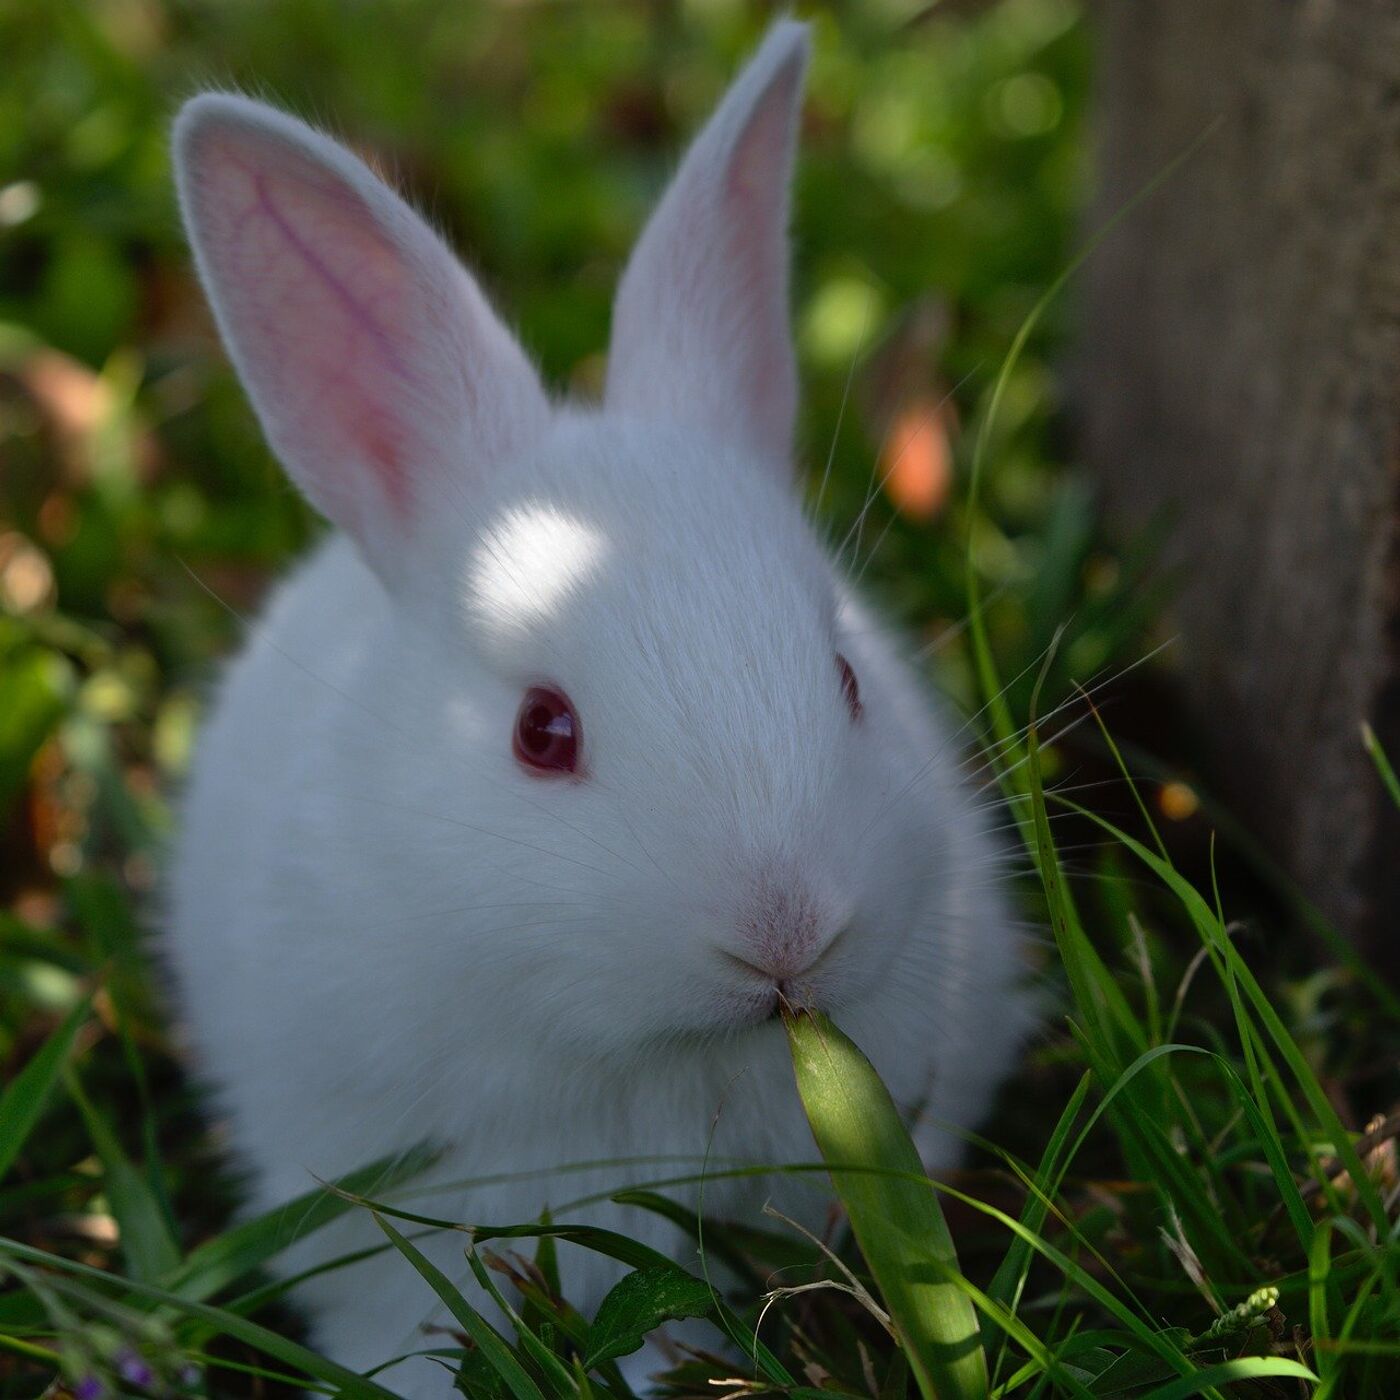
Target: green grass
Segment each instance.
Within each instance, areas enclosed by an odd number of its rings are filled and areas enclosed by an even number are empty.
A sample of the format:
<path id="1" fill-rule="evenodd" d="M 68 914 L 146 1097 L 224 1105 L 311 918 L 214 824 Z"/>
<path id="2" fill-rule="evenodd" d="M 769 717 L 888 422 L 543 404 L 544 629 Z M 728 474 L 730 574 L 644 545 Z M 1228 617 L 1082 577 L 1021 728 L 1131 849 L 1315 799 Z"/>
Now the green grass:
<path id="1" fill-rule="evenodd" d="M 1071 992 L 1068 1051 L 1086 1066 L 1033 1167 L 994 1147 L 1023 1201 L 1014 1213 L 979 1191 L 924 1179 L 898 1116 L 863 1056 L 830 1023 L 802 1014 L 791 1022 L 796 1082 L 857 1242 L 848 1251 L 720 1221 L 705 1222 L 706 1247 L 759 1275 L 782 1263 L 784 1286 L 768 1294 L 761 1337 L 753 1329 L 763 1293 L 727 1302 L 702 1278 L 623 1236 L 559 1220 L 487 1232 L 415 1215 L 384 1198 L 396 1178 L 410 1180 L 421 1163 L 376 1164 L 337 1186 L 208 1240 L 181 1258 L 158 1189 L 125 1154 L 73 1072 L 79 1039 L 95 1015 L 89 999 L 67 1016 L 0 1096 L 0 1137 L 12 1163 L 23 1161 L 51 1099 L 65 1089 L 82 1117 L 95 1160 L 84 1167 L 118 1228 L 122 1265 L 98 1269 L 66 1252 L 0 1240 L 0 1266 L 14 1285 L 0 1296 L 0 1341 L 16 1370 L 115 1379 L 142 1370 L 174 1389 L 220 1393 L 230 1374 L 308 1378 L 331 1394 L 386 1394 L 251 1317 L 269 1298 L 250 1282 L 288 1240 L 287 1219 L 303 1234 L 346 1209 L 374 1208 L 389 1243 L 434 1287 L 462 1329 L 463 1345 L 438 1349 L 472 1394 L 538 1397 L 628 1394 L 614 1363 L 668 1318 L 705 1316 L 753 1359 L 736 1393 L 903 1395 L 912 1381 L 924 1397 L 1288 1394 L 1268 1386 L 1287 1379 L 1314 1396 L 1390 1394 L 1400 1357 L 1393 1184 L 1383 1133 L 1361 1160 L 1296 1032 L 1273 1007 L 1212 904 L 1160 853 L 1097 813 L 1084 813 L 1150 873 L 1196 938 L 1232 1021 L 1195 1042 L 1163 1039 L 1086 932 L 1051 839 L 1036 726 L 1025 735 L 1024 790 L 1043 888 Z M 552 1250 L 557 1243 L 603 1252 L 632 1270 L 589 1320 L 559 1296 Z M 394 1222 L 460 1230 L 473 1273 L 510 1323 L 504 1333 L 426 1259 Z M 978 1263 L 960 1271 L 935 1193 L 991 1226 L 986 1234 L 962 1226 Z M 704 1383 L 735 1371 L 735 1361 L 695 1359 L 677 1373 L 675 1394 L 711 1393 Z M 506 1239 L 540 1241 L 530 1270 L 485 1247 Z M 1114 1185 L 1078 1175 L 1090 1151 L 1120 1164 Z M 46 1183 L 29 1183 L 25 1199 L 5 1201 L 27 1218 Z M 495 1268 L 521 1284 L 515 1305 L 490 1278 Z M 667 1213 L 664 1196 L 631 1195 Z"/>
<path id="2" fill-rule="evenodd" d="M 1028 871 L 1019 893 L 1048 938 L 1039 973 L 1051 1015 L 963 1170 L 929 1184 L 864 1059 L 834 1026 L 799 1021 L 794 1083 L 814 1123 L 813 1159 L 768 1174 L 777 1208 L 789 1176 L 830 1173 L 852 1228 L 818 1242 L 783 1219 L 695 1220 L 675 1195 L 696 1182 L 666 1169 L 624 1199 L 671 1220 L 704 1254 L 689 1270 L 625 1237 L 558 1218 L 474 1231 L 412 1212 L 417 1155 L 375 1164 L 257 1219 L 230 1224 L 236 1197 L 169 1036 L 149 948 L 150 894 L 209 664 L 231 641 L 226 603 L 242 610 L 316 528 L 277 474 L 205 329 L 170 205 L 164 127 L 172 102 L 209 77 L 232 79 L 325 115 L 382 151 L 485 271 L 554 379 L 594 383 L 612 276 L 674 152 L 763 24 L 759 5 L 533 7 L 341 6 L 318 0 L 210 8 L 148 0 L 0 3 L 0 796 L 0 1398 L 102 1381 L 112 1394 L 385 1394 L 307 1349 L 273 1266 L 290 1241 L 350 1210 L 373 1210 L 410 1286 L 436 1288 L 460 1334 L 424 1340 L 472 1396 L 628 1396 L 616 1363 L 668 1318 L 708 1319 L 715 1357 L 692 1357 L 672 1376 L 673 1395 L 1050 1396 L 1390 1397 L 1400 1393 L 1400 1291 L 1393 1108 L 1400 1099 L 1400 1004 L 1211 800 L 1162 712 L 1165 662 L 1132 672 L 1157 641 L 1151 538 L 1114 551 L 1099 538 L 1091 496 L 1060 456 L 1055 359 L 1074 240 L 1089 43 L 1067 0 L 1009 0 L 916 13 L 901 0 L 840 4 L 821 19 L 798 202 L 796 302 L 813 509 L 870 587 L 937 660 L 940 680 L 970 715 Z M 885 428 L 900 408 L 938 420 L 952 464 L 951 493 L 929 519 L 880 488 Z M 560 1296 L 558 1257 L 599 1250 L 629 1272 L 592 1318 Z M 477 1286 L 464 1294 L 422 1258 L 422 1236 L 455 1229 Z M 1392 762 L 1366 733 L 1380 784 L 1400 798 Z"/>

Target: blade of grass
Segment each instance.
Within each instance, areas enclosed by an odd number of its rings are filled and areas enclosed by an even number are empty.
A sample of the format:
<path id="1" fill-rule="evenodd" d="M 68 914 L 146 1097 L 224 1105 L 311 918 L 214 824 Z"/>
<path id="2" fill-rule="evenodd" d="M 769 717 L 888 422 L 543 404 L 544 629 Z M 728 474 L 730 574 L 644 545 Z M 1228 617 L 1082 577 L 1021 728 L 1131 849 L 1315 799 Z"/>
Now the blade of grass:
<path id="1" fill-rule="evenodd" d="M 1311 1340 L 1324 1380 L 1313 1400 L 1330 1400 L 1344 1376 L 1347 1353 L 1400 1356 L 1400 1341 L 1387 1341 L 1371 1338 L 1352 1343 L 1353 1334 L 1367 1308 L 1371 1295 L 1382 1282 L 1384 1269 L 1376 1269 L 1356 1291 L 1341 1328 L 1332 1336 L 1314 1329 Z M 1323 1360 L 1335 1356 L 1342 1365 L 1324 1366 Z M 1393 1299 L 1395 1291 L 1392 1279 L 1390 1292 Z"/>
<path id="2" fill-rule="evenodd" d="M 1303 892 L 1245 826 L 1207 792 L 1197 792 L 1202 813 L 1260 878 L 1294 910 L 1297 916 L 1326 946 L 1339 965 L 1347 969 L 1363 992 L 1375 1001 L 1392 1022 L 1400 1023 L 1400 998 Z M 1151 753 L 1139 747 L 1120 741 L 1125 752 L 1130 755 L 1135 766 L 1157 781 L 1169 781 L 1175 774 Z"/>
<path id="3" fill-rule="evenodd" d="M 517 1400 L 546 1400 L 545 1396 L 499 1334 L 463 1296 L 450 1280 L 380 1214 L 375 1212 L 375 1220 L 395 1247 L 431 1287 Z"/>
<path id="4" fill-rule="evenodd" d="M 7 1334 L 0 1333 L 0 1350 L 4 1350 L 46 1366 L 57 1366 L 61 1361 L 61 1355 L 56 1351 Z"/>
<path id="5" fill-rule="evenodd" d="M 1146 1048 L 1146 1037 L 1112 976 L 1085 933 L 1059 865 L 1045 805 L 1037 730 L 1033 722 L 1027 733 L 1027 761 L 1024 767 L 1029 782 L 1029 843 L 1042 883 L 1054 937 L 1076 1006 L 1089 1034 L 1092 1051 L 1091 1064 L 1104 1086 L 1111 1082 L 1126 1060 L 1119 1040 L 1126 1035 L 1135 1056 Z"/>
<path id="6" fill-rule="evenodd" d="M 1054 1211 L 1066 1230 L 1091 1253 L 1106 1276 L 1114 1280 L 1128 1297 L 1137 1304 L 1131 1290 L 1094 1246 L 1081 1237 L 1073 1221 L 1059 1213 L 1054 1202 L 1065 1173 L 1084 1147 L 1096 1124 L 1107 1114 L 1111 1119 L 1115 1112 L 1114 1100 L 1127 1091 L 1134 1079 L 1164 1057 L 1179 1054 L 1211 1056 L 1210 1050 L 1186 1044 L 1169 1043 L 1153 1047 L 1142 1055 L 1122 1073 L 1095 1107 L 1077 1134 L 1072 1146 L 1063 1154 L 1056 1173 L 1046 1189 L 1040 1182 L 1019 1172 L 1040 1208 L 1033 1222 L 1028 1218 L 1030 1202 L 1022 1217 L 1022 1225 L 1032 1232 L 1013 1240 L 1013 1247 L 1034 1238 L 1043 1223 L 1046 1212 Z M 1220 1056 L 1212 1056 L 1227 1070 L 1229 1065 Z"/>
<path id="7" fill-rule="evenodd" d="M 1148 1036 L 1122 991 L 1085 932 L 1059 862 L 1046 807 L 1037 716 L 1038 699 L 1053 652 L 1048 654 L 1036 682 L 1031 703 L 1031 719 L 1026 731 L 1023 757 L 1018 766 L 1018 780 L 1026 790 L 1012 799 L 1021 810 L 1022 837 L 1040 876 L 1054 935 L 1079 1012 L 1095 1050 L 1091 1062 L 1105 1088 L 1130 1057 L 1140 1055 L 1148 1046 Z"/>
<path id="8" fill-rule="evenodd" d="M 4 1178 L 42 1115 L 52 1092 L 62 1074 L 79 1031 L 87 1019 L 91 1005 L 90 994 L 75 1005 L 45 1042 L 0 1094 L 0 1179 Z"/>
<path id="9" fill-rule="evenodd" d="M 529 1309 L 521 1312 L 534 1332 L 539 1335 L 539 1324 L 546 1324 L 553 1328 L 560 1337 L 574 1343 L 581 1353 L 586 1345 L 589 1327 L 587 1320 L 567 1303 L 558 1301 L 528 1275 L 518 1270 L 510 1272 L 511 1282 Z"/>
<path id="10" fill-rule="evenodd" d="M 1263 1379 L 1271 1377 L 1292 1378 L 1314 1383 L 1319 1379 L 1310 1369 L 1300 1363 L 1284 1358 L 1247 1357 L 1213 1365 L 1154 1389 L 1144 1396 L 1142 1400 L 1184 1400 L 1188 1397 L 1199 1395 L 1214 1386 L 1239 1380 Z"/>
<path id="11" fill-rule="evenodd" d="M 1224 1057 L 1216 1055 L 1214 1059 L 1229 1083 L 1235 1099 L 1253 1127 L 1284 1206 L 1305 1254 L 1312 1246 L 1315 1227 L 1286 1159 L 1283 1145 L 1271 1123 L 1267 1121 L 1245 1085 Z"/>
<path id="12" fill-rule="evenodd" d="M 1031 1183 L 1031 1188 L 1020 1218 L 1028 1230 L 1039 1232 L 1059 1187 L 1061 1155 L 1068 1142 L 1070 1133 L 1087 1096 L 1093 1072 L 1085 1071 L 1049 1138 Z M 1020 1239 L 1012 1241 L 987 1290 L 989 1298 L 1006 1304 L 1014 1311 L 1019 1302 L 1029 1268 L 1031 1252 Z"/>
<path id="13" fill-rule="evenodd" d="M 128 1159 L 108 1121 L 87 1097 L 75 1072 L 68 1068 L 64 1076 L 68 1093 L 78 1108 L 94 1148 L 102 1164 L 104 1192 L 119 1231 L 122 1252 L 131 1276 L 141 1282 L 151 1283 L 175 1269 L 180 1257 L 164 1206 L 145 1173 Z"/>
<path id="14" fill-rule="evenodd" d="M 383 1159 L 350 1173 L 331 1186 L 320 1186 L 251 1220 L 242 1222 L 192 1251 L 184 1261 L 159 1280 L 162 1286 L 184 1300 L 203 1301 L 264 1265 L 294 1242 L 302 1239 L 352 1208 L 344 1193 L 379 1192 L 426 1170 L 436 1155 L 424 1147 L 402 1155 Z"/>
<path id="15" fill-rule="evenodd" d="M 1278 1136 L 1254 1047 L 1254 1029 L 1232 981 L 1227 981 L 1226 992 L 1229 996 L 1245 1057 L 1245 1066 L 1254 1092 L 1253 1117 L 1262 1115 L 1267 1122 L 1266 1141 L 1278 1145 Z M 1170 867 L 1172 860 L 1134 777 L 1092 697 L 1084 692 L 1084 698 L 1102 738 L 1151 835 L 1161 860 Z M 1187 1110 L 1180 1119 L 1196 1142 L 1201 1161 L 1212 1174 L 1212 1182 L 1218 1197 L 1226 1196 L 1226 1184 L 1215 1168 L 1217 1155 L 1204 1140 L 1195 1116 Z M 1214 890 L 1218 924 L 1225 927 L 1215 875 L 1215 842 L 1211 836 L 1211 885 Z"/>
<path id="16" fill-rule="evenodd" d="M 1071 1102 L 1074 1113 L 1066 1111 L 1055 1131 L 1041 1167 L 1033 1178 L 1024 1178 L 1031 1194 L 1021 1215 L 1021 1225 L 1032 1234 L 1038 1234 L 1048 1213 L 1052 1210 L 1065 1173 L 1078 1155 L 1096 1124 L 1111 1108 L 1113 1102 L 1141 1072 L 1163 1057 L 1176 1053 L 1205 1054 L 1199 1047 L 1171 1043 L 1153 1047 L 1142 1054 L 1117 1078 L 1096 1106 L 1067 1151 L 1063 1150 L 1075 1117 L 1085 1095 L 1078 1090 Z M 1013 1240 L 989 1290 L 992 1297 L 999 1297 L 998 1288 L 1005 1288 L 1014 1278 L 1023 1281 L 1031 1250 L 1025 1239 L 1019 1236 Z M 1081 1089 L 1086 1089 L 1090 1074 L 1081 1079 Z M 1019 1297 L 1019 1283 L 1015 1296 Z"/>
<path id="17" fill-rule="evenodd" d="M 1361 726 L 1363 743 L 1375 766 L 1393 802 L 1400 808 L 1400 781 L 1385 751 L 1368 722 Z"/>
<path id="18" fill-rule="evenodd" d="M 569 1370 L 511 1306 L 490 1276 L 473 1246 L 469 1244 L 466 1253 L 467 1261 L 480 1286 L 493 1300 L 515 1329 L 521 1348 L 552 1383 L 556 1393 L 565 1396 L 576 1394 L 577 1387 Z"/>
<path id="19" fill-rule="evenodd" d="M 636 1206 L 672 1222 L 692 1240 L 699 1240 L 696 1211 L 656 1192 L 638 1189 L 630 1189 L 613 1195 L 610 1199 L 618 1204 Z M 705 1231 L 705 1246 L 709 1254 L 721 1260 L 740 1278 L 746 1278 L 757 1284 L 762 1284 L 761 1271 L 756 1269 L 741 1247 L 733 1241 L 725 1231 L 716 1229 L 712 1226 Z"/>
<path id="20" fill-rule="evenodd" d="M 1333 1336 L 1328 1317 L 1328 1290 L 1332 1265 L 1331 1240 L 1334 1224 L 1333 1220 L 1324 1220 L 1318 1227 L 1308 1254 L 1308 1268 L 1309 1282 L 1308 1292 L 1309 1326 L 1322 1382 L 1330 1387 L 1335 1384 L 1340 1367 L 1340 1358 L 1323 1344 Z"/>
<path id="21" fill-rule="evenodd" d="M 1212 962 L 1229 998 L 1252 1094 L 1254 1116 L 1263 1120 L 1261 1141 L 1278 1144 L 1278 1132 L 1265 1082 L 1267 1076 L 1300 1141 L 1307 1142 L 1306 1132 L 1291 1097 L 1284 1088 L 1261 1036 L 1241 997 L 1231 961 L 1218 956 L 1213 944 L 1207 942 Z M 1228 941 L 1225 931 L 1226 923 L 1219 888 L 1215 856 L 1215 836 L 1212 832 L 1210 844 L 1210 868 L 1215 927 L 1223 941 Z M 1172 864 L 1163 852 L 1163 861 L 1169 868 Z"/>

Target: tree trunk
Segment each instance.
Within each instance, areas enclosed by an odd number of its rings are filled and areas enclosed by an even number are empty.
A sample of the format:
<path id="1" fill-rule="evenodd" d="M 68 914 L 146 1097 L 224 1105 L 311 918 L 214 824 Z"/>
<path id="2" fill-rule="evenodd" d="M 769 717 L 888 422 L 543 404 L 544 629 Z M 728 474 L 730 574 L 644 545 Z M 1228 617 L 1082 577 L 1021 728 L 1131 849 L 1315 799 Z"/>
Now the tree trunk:
<path id="1" fill-rule="evenodd" d="M 1098 9 L 1097 227 L 1219 119 L 1194 156 L 1100 245 L 1085 270 L 1080 395 L 1086 449 L 1117 518 L 1137 522 L 1164 511 L 1172 528 L 1167 553 L 1183 579 L 1173 617 L 1181 676 L 1192 711 L 1208 737 L 1213 782 L 1330 917 L 1393 973 L 1400 969 L 1400 821 L 1360 743 L 1359 724 L 1370 722 L 1393 757 L 1400 760 L 1400 8 L 1391 0 L 1103 0 Z"/>

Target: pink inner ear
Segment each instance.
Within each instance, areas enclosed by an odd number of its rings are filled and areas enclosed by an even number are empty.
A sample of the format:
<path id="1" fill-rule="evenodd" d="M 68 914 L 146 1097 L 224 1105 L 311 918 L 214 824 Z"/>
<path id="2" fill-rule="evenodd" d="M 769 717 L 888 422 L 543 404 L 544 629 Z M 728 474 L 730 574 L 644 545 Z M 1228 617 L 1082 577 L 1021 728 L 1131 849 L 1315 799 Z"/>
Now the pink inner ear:
<path id="1" fill-rule="evenodd" d="M 275 138 L 243 137 L 220 132 L 205 142 L 199 179 L 201 200 L 212 243 L 208 260 L 243 373 L 262 409 L 274 448 L 313 477 L 305 485 L 333 516 L 340 510 L 361 519 L 373 505 L 362 498 L 356 465 L 367 466 L 387 505 L 402 517 L 413 507 L 410 471 L 414 378 L 405 349 L 412 341 L 411 317 L 420 297 L 402 253 L 381 231 L 360 195 Z"/>
<path id="2" fill-rule="evenodd" d="M 795 56 L 783 67 L 776 71 L 741 133 L 730 159 L 727 184 L 729 193 L 742 201 L 765 198 L 777 214 L 787 205 L 786 165 L 793 146 L 797 121 L 796 90 L 801 79 L 803 65 L 799 56 Z"/>
<path id="3" fill-rule="evenodd" d="M 729 251 L 738 281 L 739 315 L 745 334 L 735 340 L 747 359 L 744 383 L 755 417 L 763 420 L 773 402 L 787 403 L 793 396 L 787 296 L 787 249 L 788 185 L 786 167 L 796 121 L 794 90 L 801 78 L 802 64 L 798 59 L 776 74 L 739 137 L 725 176 L 723 214 Z"/>
<path id="4" fill-rule="evenodd" d="M 615 404 L 706 426 L 744 444 L 781 469 L 789 468 L 796 406 L 796 372 L 789 329 L 787 216 L 788 192 L 798 92 L 807 53 L 800 26 L 779 26 L 771 45 L 740 78 L 691 149 L 643 235 L 625 273 L 615 306 L 607 395 Z"/>

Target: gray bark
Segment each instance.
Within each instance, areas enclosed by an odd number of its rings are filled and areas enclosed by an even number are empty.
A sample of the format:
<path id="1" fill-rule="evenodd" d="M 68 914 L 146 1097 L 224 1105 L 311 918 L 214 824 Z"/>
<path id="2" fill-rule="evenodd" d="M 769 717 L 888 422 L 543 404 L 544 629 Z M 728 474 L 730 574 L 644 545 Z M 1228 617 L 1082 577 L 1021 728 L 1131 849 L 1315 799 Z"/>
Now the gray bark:
<path id="1" fill-rule="evenodd" d="M 1098 51 L 1096 227 L 1218 119 L 1220 123 L 1177 174 L 1103 243 L 1084 272 L 1079 397 L 1087 455 L 1104 485 L 1112 518 L 1138 522 L 1164 509 L 1174 523 L 1167 558 L 1184 580 L 1173 618 L 1183 688 L 1208 741 L 1213 782 L 1339 927 L 1366 942 L 1378 961 L 1400 969 L 1400 823 L 1358 738 L 1363 719 L 1400 758 L 1400 6 L 1393 0 L 1102 0 L 1096 11 Z"/>

